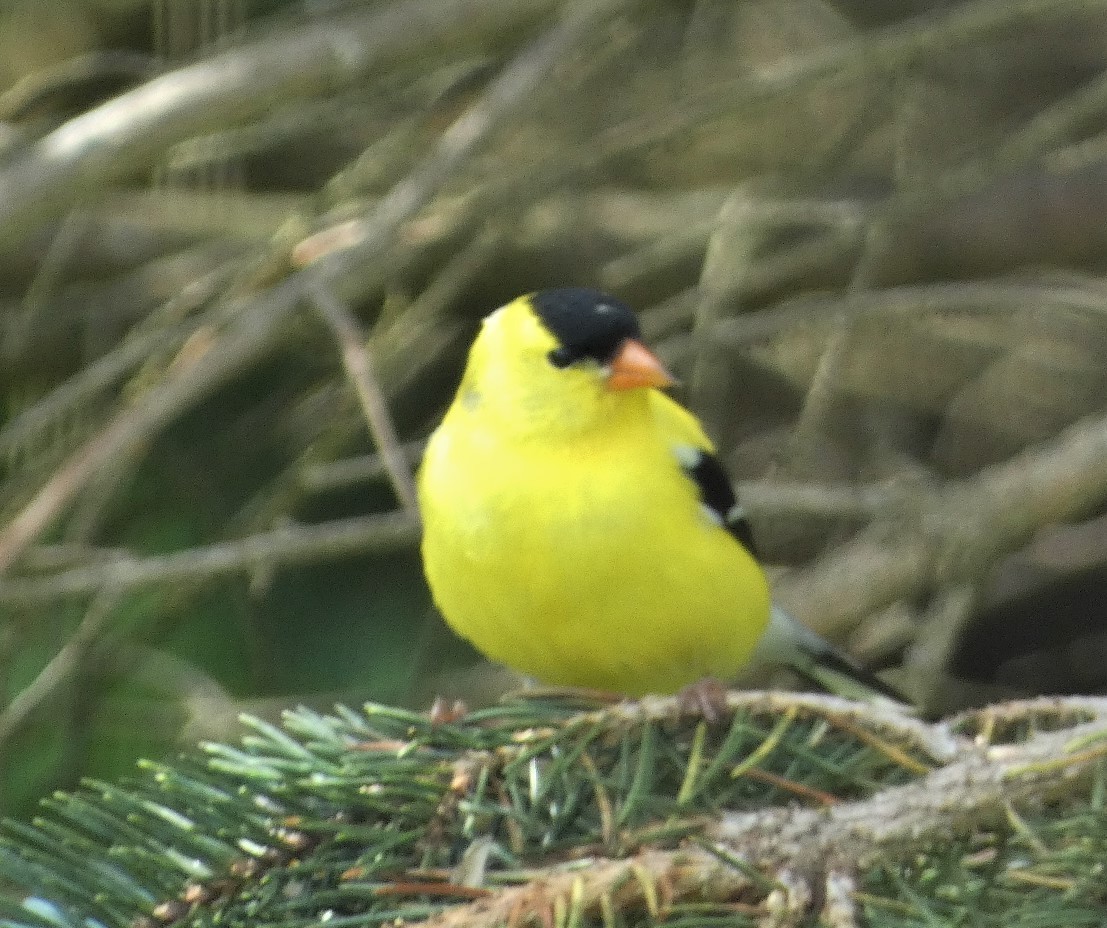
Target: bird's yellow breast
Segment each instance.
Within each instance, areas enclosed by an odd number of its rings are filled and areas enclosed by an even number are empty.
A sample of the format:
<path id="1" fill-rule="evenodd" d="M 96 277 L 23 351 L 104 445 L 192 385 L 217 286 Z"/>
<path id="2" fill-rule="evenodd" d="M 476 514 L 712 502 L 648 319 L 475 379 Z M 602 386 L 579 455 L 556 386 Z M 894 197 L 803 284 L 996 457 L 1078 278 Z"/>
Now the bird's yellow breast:
<path id="1" fill-rule="evenodd" d="M 769 621 L 769 595 L 764 574 L 749 553 L 704 511 L 694 483 L 679 469 L 679 444 L 701 434 L 685 411 L 651 389 L 613 411 L 601 429 L 584 430 L 570 441 L 523 441 L 491 422 L 478 397 L 460 395 L 428 447 L 420 476 L 420 495 L 425 527 L 423 550 L 426 572 L 436 602 L 449 624 L 487 655 L 545 683 L 591 687 L 632 695 L 672 692 L 707 675 L 728 679 L 746 663 Z"/>

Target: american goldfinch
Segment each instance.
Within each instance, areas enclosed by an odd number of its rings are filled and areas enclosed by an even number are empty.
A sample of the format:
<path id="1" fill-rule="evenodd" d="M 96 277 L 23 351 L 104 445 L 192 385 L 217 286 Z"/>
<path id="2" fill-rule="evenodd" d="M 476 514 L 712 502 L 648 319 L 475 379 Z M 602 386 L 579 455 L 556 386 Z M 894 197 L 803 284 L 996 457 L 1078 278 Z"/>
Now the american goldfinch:
<path id="1" fill-rule="evenodd" d="M 432 596 L 448 623 L 487 656 L 543 683 L 598 689 L 631 696 L 674 693 L 705 678 L 728 680 L 752 660 L 784 662 L 834 692 L 850 695 L 898 694 L 772 603 L 765 574 L 753 555 L 750 530 L 711 443 L 692 414 L 660 391 L 674 380 L 641 341 L 637 317 L 624 303 L 593 289 L 562 288 L 521 296 L 484 319 L 455 398 L 427 447 L 417 483 L 424 525 L 423 560 Z"/>

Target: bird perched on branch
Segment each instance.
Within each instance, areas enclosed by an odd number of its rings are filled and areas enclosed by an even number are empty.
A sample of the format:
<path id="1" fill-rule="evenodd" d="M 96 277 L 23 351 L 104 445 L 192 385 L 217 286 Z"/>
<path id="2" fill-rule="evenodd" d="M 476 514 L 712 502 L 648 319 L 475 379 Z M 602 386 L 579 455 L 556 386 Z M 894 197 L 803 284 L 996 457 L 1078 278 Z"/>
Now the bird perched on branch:
<path id="1" fill-rule="evenodd" d="M 594 289 L 562 288 L 521 296 L 484 319 L 455 399 L 428 445 L 419 477 L 425 572 L 436 603 L 450 625 L 486 655 L 544 683 L 598 689 L 632 696 L 674 693 L 707 677 L 727 681 L 752 660 L 783 663 L 839 695 L 900 697 L 895 691 L 771 602 L 766 576 L 754 556 L 751 531 L 710 441 L 693 415 L 660 391 L 675 381 L 642 342 L 636 316 L 625 304 Z"/>

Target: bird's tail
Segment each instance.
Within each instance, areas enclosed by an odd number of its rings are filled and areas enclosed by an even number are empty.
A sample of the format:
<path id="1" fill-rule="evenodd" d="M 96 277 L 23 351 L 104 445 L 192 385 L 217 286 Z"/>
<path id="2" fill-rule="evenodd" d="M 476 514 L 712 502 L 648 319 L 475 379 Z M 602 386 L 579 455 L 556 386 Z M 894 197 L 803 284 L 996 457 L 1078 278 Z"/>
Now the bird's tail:
<path id="1" fill-rule="evenodd" d="M 828 692 L 848 698 L 867 700 L 882 697 L 904 704 L 911 703 L 906 697 L 778 606 L 773 603 L 769 627 L 759 645 L 757 656 L 771 662 L 784 664 Z"/>

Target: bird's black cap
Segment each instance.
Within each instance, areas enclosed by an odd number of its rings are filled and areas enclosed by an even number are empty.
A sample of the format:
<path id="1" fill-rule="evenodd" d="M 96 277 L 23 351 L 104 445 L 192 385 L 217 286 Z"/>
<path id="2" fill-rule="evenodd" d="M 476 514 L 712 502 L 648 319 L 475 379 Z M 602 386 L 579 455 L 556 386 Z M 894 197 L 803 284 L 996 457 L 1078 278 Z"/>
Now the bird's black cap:
<path id="1" fill-rule="evenodd" d="M 635 314 L 626 304 L 596 289 L 571 287 L 546 290 L 535 293 L 531 298 L 535 311 L 542 323 L 557 340 L 560 347 L 550 353 L 550 359 L 556 366 L 563 367 L 583 358 L 592 358 L 602 364 L 611 360 L 625 339 L 640 337 L 640 328 Z"/>

